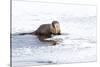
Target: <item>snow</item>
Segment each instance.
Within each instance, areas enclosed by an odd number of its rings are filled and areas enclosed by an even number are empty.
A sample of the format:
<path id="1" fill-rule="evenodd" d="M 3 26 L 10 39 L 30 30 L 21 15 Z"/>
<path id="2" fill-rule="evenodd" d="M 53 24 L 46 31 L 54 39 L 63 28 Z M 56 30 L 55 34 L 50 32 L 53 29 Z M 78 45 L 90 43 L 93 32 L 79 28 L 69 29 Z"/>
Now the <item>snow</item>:
<path id="1" fill-rule="evenodd" d="M 58 64 L 82 62 L 95 62 L 96 60 L 96 6 L 82 5 L 58 4 L 56 3 L 44 3 L 25 0 L 13 0 L 12 3 L 12 42 L 12 63 L 13 67 L 27 67 L 35 65 L 52 64 Z M 51 38 L 48 39 L 59 40 L 58 44 L 54 46 L 51 44 L 40 42 L 36 36 L 32 35 L 14 35 L 17 33 L 30 32 L 36 30 L 39 26 L 39 25 L 47 23 L 51 23 L 54 19 L 55 20 L 59 21 L 61 29 L 61 32 L 65 34 L 66 35 L 60 35 L 54 36 Z"/>

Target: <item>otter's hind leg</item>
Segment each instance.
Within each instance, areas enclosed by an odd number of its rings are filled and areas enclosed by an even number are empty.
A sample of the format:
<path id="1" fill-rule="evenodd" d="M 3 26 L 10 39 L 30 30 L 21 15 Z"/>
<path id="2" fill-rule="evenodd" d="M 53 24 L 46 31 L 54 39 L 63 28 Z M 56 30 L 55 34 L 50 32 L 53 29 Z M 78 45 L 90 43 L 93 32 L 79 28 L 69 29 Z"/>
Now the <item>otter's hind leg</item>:
<path id="1" fill-rule="evenodd" d="M 48 36 L 40 35 L 38 35 L 39 40 L 43 42 L 53 43 L 51 44 L 56 45 L 57 44 L 56 41 L 52 40 L 44 40 L 49 37 Z"/>

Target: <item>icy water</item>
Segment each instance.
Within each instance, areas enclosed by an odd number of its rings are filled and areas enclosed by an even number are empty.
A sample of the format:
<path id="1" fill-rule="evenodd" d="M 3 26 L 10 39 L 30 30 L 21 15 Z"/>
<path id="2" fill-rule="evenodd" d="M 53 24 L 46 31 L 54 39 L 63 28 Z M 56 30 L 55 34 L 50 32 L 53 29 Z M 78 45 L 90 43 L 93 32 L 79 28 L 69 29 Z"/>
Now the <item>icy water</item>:
<path id="1" fill-rule="evenodd" d="M 65 35 L 60 37 L 56 37 L 56 38 L 61 39 L 64 41 L 60 43 L 54 46 L 53 46 L 50 44 L 43 43 L 38 40 L 35 36 L 29 35 L 20 36 L 18 35 L 19 36 L 15 35 L 17 36 L 12 36 L 12 62 L 13 66 L 16 66 L 14 67 L 19 66 L 17 67 L 24 66 L 30 66 L 34 65 L 47 64 L 53 64 L 66 63 L 81 62 L 87 62 L 91 61 L 92 62 L 96 61 L 96 41 L 93 41 L 90 39 L 79 38 L 71 39 L 70 36 L 65 36 Z M 64 38 L 61 38 L 62 37 Z"/>
<path id="2" fill-rule="evenodd" d="M 12 66 L 15 67 L 27 67 L 35 65 L 54 64 L 75 63 L 78 62 L 95 62 L 96 60 L 96 7 L 94 6 L 89 6 L 71 5 L 52 4 L 45 3 L 26 1 L 20 0 L 22 1 L 13 0 L 12 3 L 12 37 L 11 35 L 12 43 Z M 69 35 L 62 35 L 54 36 L 50 39 L 56 40 L 60 40 L 60 41 L 57 45 L 53 46 L 53 45 L 48 43 L 40 42 L 36 36 L 32 35 L 16 35 L 16 33 L 30 32 L 36 30 L 41 24 L 50 23 L 53 21 L 51 20 L 58 20 L 60 24 L 61 29 L 61 33 L 66 33 Z M 62 10 L 59 10 L 60 9 Z"/>

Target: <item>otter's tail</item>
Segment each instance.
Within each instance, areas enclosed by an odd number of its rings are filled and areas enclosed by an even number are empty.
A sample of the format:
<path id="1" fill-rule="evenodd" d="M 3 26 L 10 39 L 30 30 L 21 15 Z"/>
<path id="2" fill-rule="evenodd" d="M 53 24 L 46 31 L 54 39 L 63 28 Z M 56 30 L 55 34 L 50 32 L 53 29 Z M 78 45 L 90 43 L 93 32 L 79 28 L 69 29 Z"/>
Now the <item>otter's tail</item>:
<path id="1" fill-rule="evenodd" d="M 26 33 L 20 33 L 17 35 L 35 35 L 37 33 L 33 32 L 30 32 Z"/>

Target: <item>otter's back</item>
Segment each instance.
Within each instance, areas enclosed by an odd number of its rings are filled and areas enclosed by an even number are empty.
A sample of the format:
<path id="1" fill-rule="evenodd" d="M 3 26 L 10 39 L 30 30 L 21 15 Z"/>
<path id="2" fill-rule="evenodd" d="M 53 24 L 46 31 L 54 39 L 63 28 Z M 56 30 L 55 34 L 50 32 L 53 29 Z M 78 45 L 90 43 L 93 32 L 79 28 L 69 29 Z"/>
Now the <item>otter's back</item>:
<path id="1" fill-rule="evenodd" d="M 42 24 L 44 25 L 40 25 L 40 26 L 36 31 L 37 34 L 42 34 L 47 35 L 45 34 L 50 34 L 50 24 Z"/>

